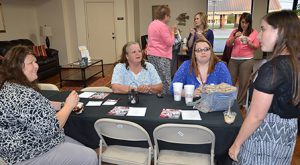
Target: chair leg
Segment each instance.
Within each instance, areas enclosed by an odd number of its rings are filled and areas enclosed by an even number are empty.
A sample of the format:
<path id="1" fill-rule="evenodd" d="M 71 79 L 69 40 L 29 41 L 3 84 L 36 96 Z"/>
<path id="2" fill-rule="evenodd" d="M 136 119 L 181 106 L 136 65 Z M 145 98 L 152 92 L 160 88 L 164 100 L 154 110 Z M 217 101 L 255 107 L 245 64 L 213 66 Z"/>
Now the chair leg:
<path id="1" fill-rule="evenodd" d="M 102 163 L 102 158 L 101 160 L 102 154 L 102 141 L 100 138 L 99 147 L 99 165 L 103 164 Z"/>
<path id="2" fill-rule="evenodd" d="M 155 145 L 154 147 L 154 165 L 157 165 L 157 155 L 158 155 L 157 151 L 157 147 Z"/>
<path id="3" fill-rule="evenodd" d="M 151 161 L 152 157 L 151 158 L 152 153 L 152 150 L 150 146 L 148 149 L 148 165 L 151 165 Z"/>

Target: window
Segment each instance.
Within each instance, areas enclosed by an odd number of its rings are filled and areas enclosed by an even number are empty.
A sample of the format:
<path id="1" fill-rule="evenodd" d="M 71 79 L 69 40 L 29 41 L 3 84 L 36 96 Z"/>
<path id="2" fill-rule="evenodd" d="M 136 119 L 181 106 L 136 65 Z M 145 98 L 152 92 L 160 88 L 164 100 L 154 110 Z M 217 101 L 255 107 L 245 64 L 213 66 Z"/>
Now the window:
<path id="1" fill-rule="evenodd" d="M 298 17 L 300 18 L 300 3 L 299 0 L 296 8 Z"/>
<path id="2" fill-rule="evenodd" d="M 242 13 L 245 12 L 251 13 L 252 0 L 208 0 L 208 16 L 209 28 L 213 30 L 214 34 L 214 52 L 218 53 L 223 52 L 225 45 L 227 39 L 232 31 L 232 30 L 237 28 L 239 22 L 239 18 Z"/>

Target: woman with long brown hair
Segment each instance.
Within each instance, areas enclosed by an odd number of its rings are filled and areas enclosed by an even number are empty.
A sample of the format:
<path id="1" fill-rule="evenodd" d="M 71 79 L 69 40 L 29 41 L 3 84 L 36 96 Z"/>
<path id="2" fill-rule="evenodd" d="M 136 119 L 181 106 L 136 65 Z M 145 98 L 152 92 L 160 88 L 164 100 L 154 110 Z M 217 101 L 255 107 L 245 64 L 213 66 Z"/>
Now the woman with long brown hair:
<path id="1" fill-rule="evenodd" d="M 253 164 L 276 165 L 286 165 L 291 164 L 292 157 L 295 146 L 297 133 L 297 119 L 300 115 L 300 35 L 299 31 L 300 27 L 300 21 L 296 14 L 292 11 L 284 10 L 270 13 L 262 18 L 261 24 L 260 41 L 262 51 L 269 52 L 268 61 L 258 71 L 257 77 L 254 81 L 253 85 L 254 89 L 250 106 L 250 110 L 241 128 L 237 137 L 229 151 L 229 156 L 236 161 L 235 164 Z"/>
<path id="2" fill-rule="evenodd" d="M 233 85 L 236 85 L 238 81 L 238 89 L 237 100 L 240 106 L 245 105 L 246 93 L 247 93 L 249 78 L 251 75 L 253 66 L 253 62 L 252 58 L 254 57 L 254 52 L 259 46 L 259 42 L 257 38 L 258 32 L 252 28 L 252 15 L 249 13 L 243 13 L 240 17 L 238 29 L 233 30 L 226 42 L 227 46 L 232 47 L 231 59 L 230 60 L 228 66 L 232 79 Z"/>
<path id="3" fill-rule="evenodd" d="M 196 89 L 201 85 L 210 84 L 214 84 L 216 85 L 224 82 L 231 85 L 231 79 L 230 74 L 225 64 L 214 54 L 213 49 L 209 41 L 205 39 L 198 39 L 195 43 L 193 47 L 193 52 L 191 60 L 185 61 L 179 68 L 175 74 L 173 79 L 172 84 L 176 82 L 180 82 L 184 84 L 188 84 L 195 85 L 195 89 L 194 96 L 200 96 L 200 90 Z M 173 85 L 170 86 L 170 92 L 173 93 Z"/>

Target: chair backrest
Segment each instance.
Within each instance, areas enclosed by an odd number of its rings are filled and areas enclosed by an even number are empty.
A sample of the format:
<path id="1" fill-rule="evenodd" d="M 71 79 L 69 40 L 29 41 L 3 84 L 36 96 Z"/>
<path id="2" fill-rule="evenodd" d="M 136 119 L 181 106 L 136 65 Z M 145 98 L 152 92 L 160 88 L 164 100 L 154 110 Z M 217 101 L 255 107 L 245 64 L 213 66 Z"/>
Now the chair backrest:
<path id="1" fill-rule="evenodd" d="M 223 61 L 224 61 L 228 64 L 231 57 L 232 50 L 233 46 L 227 46 L 226 43 L 223 51 L 222 60 Z"/>
<path id="2" fill-rule="evenodd" d="M 141 47 L 143 51 L 145 49 L 148 42 L 148 35 L 145 35 L 141 36 Z"/>
<path id="3" fill-rule="evenodd" d="M 209 129 L 206 127 L 198 125 L 184 124 L 163 124 L 157 127 L 156 127 L 153 133 L 153 136 L 155 144 L 158 149 L 158 140 L 159 140 L 171 143 L 186 144 L 207 144 L 211 143 L 211 151 L 212 155 L 214 152 L 215 140 L 215 136 L 213 132 Z"/>
<path id="4" fill-rule="evenodd" d="M 102 118 L 97 120 L 94 125 L 96 131 L 100 137 L 103 141 L 105 145 L 107 145 L 103 137 L 104 136 L 111 138 L 120 140 L 135 141 L 147 141 L 149 145 L 149 147 L 153 148 L 149 135 L 144 128 L 137 124 L 129 121 L 113 119 L 106 118 Z"/>
<path id="5" fill-rule="evenodd" d="M 90 92 L 112 92 L 112 89 L 108 87 L 102 86 L 100 87 L 88 87 L 81 89 L 81 91 Z"/>
<path id="6" fill-rule="evenodd" d="M 6 165 L 6 163 L 0 156 L 0 165 Z"/>
<path id="7" fill-rule="evenodd" d="M 56 85 L 47 83 L 38 83 L 37 85 L 40 90 L 50 90 L 59 91 L 59 89 Z"/>

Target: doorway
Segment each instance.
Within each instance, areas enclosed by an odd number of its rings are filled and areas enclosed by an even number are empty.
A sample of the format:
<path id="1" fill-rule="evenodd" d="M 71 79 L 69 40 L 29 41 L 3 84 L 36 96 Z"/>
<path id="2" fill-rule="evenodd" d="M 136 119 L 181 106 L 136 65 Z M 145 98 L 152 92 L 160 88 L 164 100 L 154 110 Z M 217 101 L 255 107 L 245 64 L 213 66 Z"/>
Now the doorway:
<path id="1" fill-rule="evenodd" d="M 116 52 L 115 32 L 114 17 L 114 2 L 86 2 L 85 7 L 86 5 L 86 19 L 87 35 L 88 47 L 91 58 L 98 59 L 103 59 L 103 64 L 110 64 L 115 63 L 117 59 Z"/>

